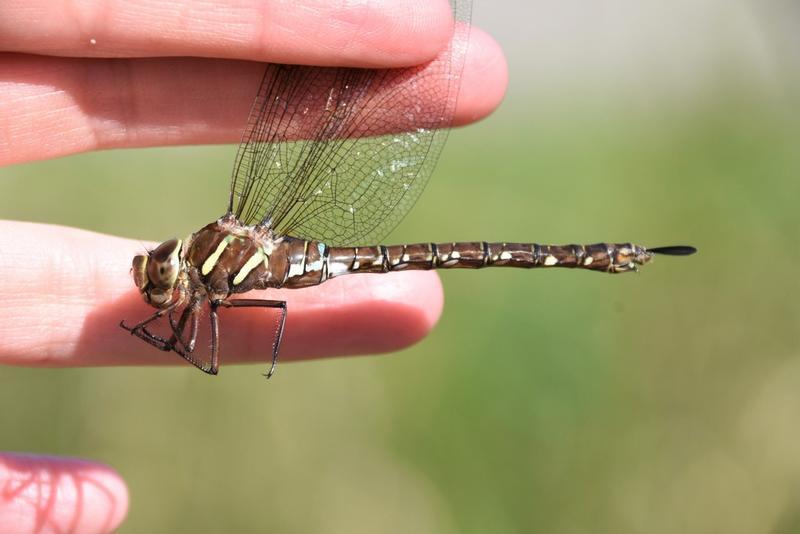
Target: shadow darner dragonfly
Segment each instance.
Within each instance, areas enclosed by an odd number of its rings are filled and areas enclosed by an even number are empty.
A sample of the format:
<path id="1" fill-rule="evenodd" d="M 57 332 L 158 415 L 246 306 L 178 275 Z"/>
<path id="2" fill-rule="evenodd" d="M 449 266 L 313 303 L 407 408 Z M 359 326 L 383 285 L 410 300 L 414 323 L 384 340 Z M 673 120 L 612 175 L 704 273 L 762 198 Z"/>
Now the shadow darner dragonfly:
<path id="1" fill-rule="evenodd" d="M 173 351 L 206 373 L 217 374 L 219 362 L 218 308 L 271 307 L 280 311 L 267 378 L 275 371 L 287 314 L 286 301 L 231 298 L 254 289 L 308 287 L 345 274 L 424 269 L 504 267 L 570 267 L 610 273 L 632 272 L 658 254 L 683 255 L 694 253 L 694 248 L 681 246 L 646 249 L 635 244 L 549 245 L 496 242 L 472 242 L 353 246 L 357 243 L 376 242 L 390 231 L 412 207 L 425 186 L 444 143 L 454 112 L 468 41 L 469 1 L 456 0 L 453 9 L 456 21 L 450 48 L 431 63 L 413 68 L 383 70 L 267 65 L 236 156 L 226 214 L 185 239 L 169 239 L 147 254 L 134 256 L 132 271 L 134 280 L 145 301 L 158 311 L 131 327 L 122 322 L 121 327 L 162 351 Z M 211 329 L 211 361 L 205 362 L 195 354 L 199 317 L 207 305 Z M 166 315 L 172 334 L 167 338 L 154 334 L 147 326 Z"/>

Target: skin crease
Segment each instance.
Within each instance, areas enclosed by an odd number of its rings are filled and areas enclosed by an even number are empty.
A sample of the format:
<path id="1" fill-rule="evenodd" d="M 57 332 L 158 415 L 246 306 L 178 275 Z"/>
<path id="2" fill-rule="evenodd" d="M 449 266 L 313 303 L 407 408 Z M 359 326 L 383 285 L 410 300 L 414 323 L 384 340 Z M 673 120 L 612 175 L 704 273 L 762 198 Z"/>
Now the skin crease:
<path id="1" fill-rule="evenodd" d="M 263 68 L 252 61 L 391 68 L 432 60 L 445 44 L 452 25 L 447 2 L 428 0 L 327 1 L 323 0 L 220 0 L 215 3 L 181 0 L 167 4 L 137 0 L 101 2 L 51 2 L 44 0 L 10 0 L 0 5 L 0 166 L 105 148 L 237 142 Z M 134 287 L 129 272 L 132 255 L 143 252 L 140 242 L 60 226 L 0 221 L 0 316 L 13 319 L 0 321 L 0 363 L 33 366 L 145 365 L 187 365 L 176 355 L 159 352 L 118 329 L 118 320 L 136 321 L 152 313 Z M 289 312 L 282 360 L 389 351 L 408 346 L 425 336 L 436 322 L 443 306 L 441 285 L 435 272 L 345 276 L 305 290 L 267 292 L 270 298 L 287 299 Z M 4 453 L 0 457 L 0 532 L 110 532 L 119 527 L 128 511 L 128 492 L 122 477 L 109 467 L 84 460 Z M 454 123 L 463 125 L 482 118 L 500 104 L 507 81 L 506 64 L 499 46 L 486 34 L 473 27 Z M 234 362 L 267 362 L 263 347 L 264 324 L 274 324 L 269 311 L 248 309 L 220 310 L 222 366 Z M 248 298 L 265 298 L 254 291 Z M 233 103 L 221 110 L 220 101 Z"/>

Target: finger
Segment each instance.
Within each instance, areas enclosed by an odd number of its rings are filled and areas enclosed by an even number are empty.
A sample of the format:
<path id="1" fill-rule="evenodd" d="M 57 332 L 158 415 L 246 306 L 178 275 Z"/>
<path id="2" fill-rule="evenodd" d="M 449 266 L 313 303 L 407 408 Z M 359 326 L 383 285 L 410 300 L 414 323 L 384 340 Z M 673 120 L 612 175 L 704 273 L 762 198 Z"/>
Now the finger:
<path id="1" fill-rule="evenodd" d="M 0 363 L 33 366 L 61 366 L 167 364 L 183 363 L 177 355 L 164 353 L 134 337 L 119 327 L 120 320 L 135 324 L 156 311 L 144 303 L 134 286 L 130 274 L 132 256 L 143 253 L 143 245 L 139 242 L 63 227 L 6 221 L 0 224 L 0 277 L 3 281 L 0 304 Z M 319 286 L 300 290 L 272 290 L 248 293 L 247 297 L 284 300 L 288 301 L 288 318 L 281 358 L 301 358 L 385 352 L 409 346 L 426 335 L 438 319 L 443 303 L 440 281 L 434 273 L 410 272 L 382 275 L 356 275 L 333 279 Z M 220 310 L 222 355 L 223 362 L 268 361 L 277 317 L 275 310 L 238 308 Z M 206 323 L 199 346 L 208 348 Z"/>
<path id="2" fill-rule="evenodd" d="M 72 458 L 60 458 L 8 453 L 0 453 L 0 485 L 3 489 L 3 497 L 0 501 L 0 532 L 114 532 L 126 517 L 128 506 L 128 492 L 124 482 L 115 471 L 106 466 Z"/>
<path id="3" fill-rule="evenodd" d="M 394 67 L 415 65 L 431 59 L 445 46 L 452 28 L 452 14 L 445 0 L 371 0 L 367 2 L 332 2 L 328 0 L 218 0 L 214 2 L 195 0 L 180 0 L 167 3 L 138 0 L 103 2 L 54 2 L 47 0 L 19 0 L 0 3 L 0 50 L 43 55 L 82 57 L 145 57 L 186 56 L 240 59 L 279 63 L 371 67 Z"/>
<path id="4" fill-rule="evenodd" d="M 255 63 L 183 58 L 127 60 L 83 60 L 0 54 L 0 161 L 0 165 L 42 159 L 95 149 L 120 147 L 235 142 L 239 140 L 264 67 Z M 473 28 L 454 119 L 455 124 L 463 124 L 480 119 L 499 105 L 505 91 L 507 79 L 506 65 L 500 47 L 486 34 Z M 445 88 L 432 88 L 422 94 L 446 94 Z M 387 121 L 386 128 L 391 132 L 392 124 Z M 439 76 L 440 83 L 448 83 Z"/>

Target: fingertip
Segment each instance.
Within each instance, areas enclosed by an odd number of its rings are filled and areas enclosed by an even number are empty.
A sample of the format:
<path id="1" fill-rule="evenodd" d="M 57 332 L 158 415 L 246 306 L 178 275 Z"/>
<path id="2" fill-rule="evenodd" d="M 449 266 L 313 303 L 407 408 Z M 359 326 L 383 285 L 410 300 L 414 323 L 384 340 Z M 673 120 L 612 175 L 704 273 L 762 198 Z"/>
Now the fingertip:
<path id="1" fill-rule="evenodd" d="M 444 303 L 444 293 L 439 275 L 433 271 L 412 271 L 380 275 L 364 281 L 369 284 L 370 296 L 366 299 L 375 309 L 383 304 L 391 307 L 394 312 L 402 316 L 402 321 L 394 321 L 407 325 L 407 328 L 399 329 L 394 339 L 394 344 L 382 351 L 403 349 L 416 344 L 429 334 L 440 318 Z M 393 277 L 385 280 L 385 276 Z"/>
<path id="2" fill-rule="evenodd" d="M 484 118 L 493 112 L 500 104 L 504 97 L 508 82 L 508 66 L 503 52 L 500 46 L 489 34 L 477 27 L 472 27 L 470 33 L 467 61 L 462 74 L 461 86 L 454 125 L 464 125 Z"/>
<path id="3" fill-rule="evenodd" d="M 381 299 L 391 302 L 401 302 L 409 304 L 422 320 L 420 324 L 421 328 L 420 336 L 409 343 L 414 344 L 432 330 L 437 323 L 441 315 L 444 303 L 444 295 L 440 277 L 435 271 L 423 271 L 419 272 L 391 273 L 396 278 L 393 284 L 376 284 L 373 289 L 376 299 Z"/>
<path id="4" fill-rule="evenodd" d="M 263 36 L 260 49 L 240 58 L 282 63 L 330 66 L 346 66 L 366 68 L 396 68 L 413 66 L 433 60 L 447 45 L 452 34 L 453 18 L 450 4 L 443 0 L 371 0 L 367 2 L 310 2 L 301 9 L 297 6 L 292 9 L 265 7 L 271 16 L 264 19 L 268 22 L 260 29 Z"/>
<path id="5" fill-rule="evenodd" d="M 107 524 L 111 527 L 108 531 L 116 531 L 127 516 L 130 500 L 129 490 L 120 473 L 108 465 L 96 463 L 91 463 L 92 469 L 96 482 L 96 491 L 93 497 L 94 505 L 87 510 L 93 514 L 92 518 L 95 523 L 99 525 Z"/>
<path id="6" fill-rule="evenodd" d="M 447 47 L 451 38 L 454 24 L 451 7 L 448 2 L 425 0 L 408 0 L 404 3 L 393 0 L 383 0 L 377 3 L 384 5 L 377 10 L 383 15 L 381 24 L 376 26 L 377 30 L 376 35 L 382 36 L 377 41 L 389 46 L 388 54 L 381 62 L 370 66 L 378 68 L 393 67 L 408 67 L 418 65 L 434 59 Z"/>
<path id="7" fill-rule="evenodd" d="M 420 341 L 432 331 L 438 323 L 441 317 L 444 306 L 444 292 L 440 276 L 435 272 L 425 272 L 420 282 L 420 294 L 424 295 L 421 304 L 421 312 L 426 322 L 424 331 L 421 336 L 413 340 L 411 344 L 415 344 Z"/>
<path id="8" fill-rule="evenodd" d="M 35 532 L 45 523 L 55 532 L 112 532 L 119 528 L 128 513 L 129 495 L 127 487 L 118 473 L 108 466 L 74 458 L 61 458 L 21 454 L 5 453 L 0 456 L 0 484 L 4 489 L 4 499 L 0 507 L 0 532 Z"/>

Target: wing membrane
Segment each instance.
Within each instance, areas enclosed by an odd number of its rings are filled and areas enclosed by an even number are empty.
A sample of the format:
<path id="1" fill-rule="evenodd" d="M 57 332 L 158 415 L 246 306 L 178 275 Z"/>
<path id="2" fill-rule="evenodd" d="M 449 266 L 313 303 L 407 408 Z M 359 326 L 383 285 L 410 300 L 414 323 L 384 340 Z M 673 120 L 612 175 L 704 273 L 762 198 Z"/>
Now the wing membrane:
<path id="1" fill-rule="evenodd" d="M 381 239 L 407 214 L 424 188 L 444 143 L 453 117 L 468 38 L 469 1 L 456 0 L 454 7 L 456 21 L 453 38 L 447 51 L 428 64 L 414 68 L 381 70 L 268 65 L 237 153 L 233 174 L 229 210 L 244 224 L 269 224 L 277 234 L 324 241 L 331 245 L 353 245 Z"/>

